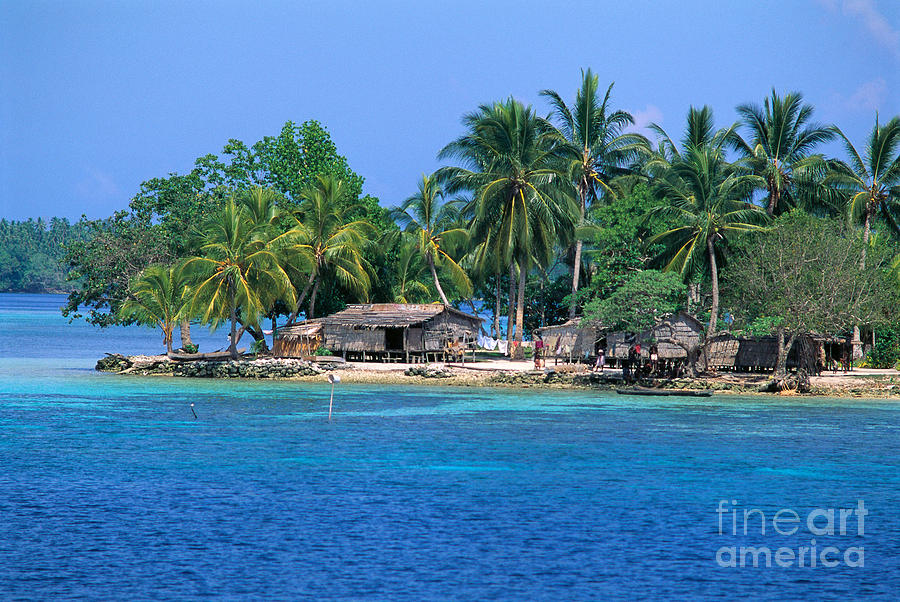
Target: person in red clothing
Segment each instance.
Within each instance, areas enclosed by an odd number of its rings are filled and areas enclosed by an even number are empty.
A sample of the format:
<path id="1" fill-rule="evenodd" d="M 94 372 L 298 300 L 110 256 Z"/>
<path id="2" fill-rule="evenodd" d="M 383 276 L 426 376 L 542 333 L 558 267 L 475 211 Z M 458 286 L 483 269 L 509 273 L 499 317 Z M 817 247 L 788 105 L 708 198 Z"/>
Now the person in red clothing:
<path id="1" fill-rule="evenodd" d="M 534 366 L 537 371 L 543 367 L 543 356 L 544 342 L 540 337 L 536 337 L 534 345 Z"/>

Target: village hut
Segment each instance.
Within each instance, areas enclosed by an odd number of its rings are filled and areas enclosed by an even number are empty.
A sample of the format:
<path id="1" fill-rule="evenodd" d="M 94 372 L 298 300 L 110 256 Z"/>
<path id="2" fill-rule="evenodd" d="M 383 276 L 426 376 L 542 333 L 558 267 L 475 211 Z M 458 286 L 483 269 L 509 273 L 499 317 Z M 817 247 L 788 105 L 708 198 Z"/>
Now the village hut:
<path id="1" fill-rule="evenodd" d="M 644 358 L 649 356 L 651 346 L 656 346 L 659 360 L 683 360 L 687 358 L 687 352 L 685 347 L 689 349 L 699 346 L 704 328 L 703 324 L 693 316 L 685 312 L 680 312 L 670 317 L 665 319 L 647 331 L 638 336 L 636 341 L 642 345 L 641 354 Z"/>
<path id="2" fill-rule="evenodd" d="M 272 352 L 274 356 L 300 358 L 313 355 L 323 345 L 324 339 L 323 326 L 319 320 L 311 320 L 278 329 L 273 344 Z"/>
<path id="3" fill-rule="evenodd" d="M 543 340 L 547 356 L 566 357 L 584 359 L 595 355 L 598 343 L 602 342 L 602 333 L 598 327 L 584 322 L 578 317 L 562 324 L 537 328 L 534 333 Z"/>
<path id="4" fill-rule="evenodd" d="M 776 336 L 740 337 L 727 333 L 722 333 L 710 340 L 705 349 L 708 368 L 714 370 L 731 370 L 743 372 L 769 372 L 775 369 L 778 356 L 778 344 Z M 830 356 L 829 347 L 845 345 L 844 340 L 816 335 L 803 335 L 797 337 L 788 354 L 786 365 L 789 369 L 804 368 L 809 374 L 816 373 L 818 364 L 824 366 Z"/>
<path id="5" fill-rule="evenodd" d="M 324 348 L 347 359 L 418 362 L 416 361 L 463 359 L 466 349 L 473 349 L 482 319 L 442 304 L 364 304 L 350 306 L 339 312 L 314 321 L 321 327 Z M 279 333 L 290 335 L 290 329 L 281 329 Z"/>
<path id="6" fill-rule="evenodd" d="M 651 347 L 656 346 L 659 360 L 684 360 L 688 357 L 685 348 L 693 348 L 700 344 L 704 326 L 695 317 L 685 312 L 680 312 L 661 321 L 651 328 L 641 333 L 613 332 L 608 334 L 606 339 L 607 347 L 607 357 L 612 359 L 623 360 L 628 358 L 629 351 L 634 344 L 641 344 L 641 356 L 646 360 L 649 356 Z M 675 343 L 667 341 L 676 341 L 682 344 Z"/>

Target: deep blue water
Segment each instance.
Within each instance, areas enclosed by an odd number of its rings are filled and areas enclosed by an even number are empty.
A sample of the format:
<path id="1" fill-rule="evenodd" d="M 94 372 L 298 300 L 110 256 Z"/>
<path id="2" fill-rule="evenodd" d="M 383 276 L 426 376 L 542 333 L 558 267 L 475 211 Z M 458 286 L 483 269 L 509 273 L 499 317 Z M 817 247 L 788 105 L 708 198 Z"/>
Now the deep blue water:
<path id="1" fill-rule="evenodd" d="M 900 588 L 900 411 L 890 401 L 762 398 L 633 398 L 595 393 L 339 385 L 335 397 L 335 419 L 327 423 L 327 385 L 124 377 L 93 373 L 93 363 L 104 351 L 155 352 L 162 346 L 157 332 L 135 328 L 103 332 L 58 317 L 62 297 L 0 294 L 0 599 L 342 598 L 427 599 L 757 598 L 778 599 L 895 598 Z M 857 535 L 857 517 L 849 518 L 847 535 L 812 536 L 804 525 L 796 535 L 761 534 L 756 519 L 748 536 L 731 534 L 730 514 L 723 514 L 725 534 L 719 534 L 719 500 L 736 500 L 738 509 L 759 508 L 770 518 L 779 509 L 793 509 L 804 519 L 812 509 L 867 507 L 863 536 Z M 864 547 L 864 567 L 719 567 L 715 553 L 723 546 L 801 547 L 815 538 L 817 549 Z M 203 339 L 201 347 L 222 344 L 222 333 Z"/>

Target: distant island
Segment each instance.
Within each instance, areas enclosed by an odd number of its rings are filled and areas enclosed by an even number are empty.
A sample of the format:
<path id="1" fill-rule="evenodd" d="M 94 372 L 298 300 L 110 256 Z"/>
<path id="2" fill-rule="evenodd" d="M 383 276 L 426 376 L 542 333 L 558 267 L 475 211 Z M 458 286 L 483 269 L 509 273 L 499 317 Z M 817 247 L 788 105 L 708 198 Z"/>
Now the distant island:
<path id="1" fill-rule="evenodd" d="M 27 293 L 69 293 L 77 288 L 76 282 L 66 280 L 69 271 L 65 261 L 66 245 L 87 237 L 88 227 L 84 220 L 71 224 L 67 219 L 55 217 L 49 220 L 39 218 L 17 221 L 0 220 L 0 292 Z"/>

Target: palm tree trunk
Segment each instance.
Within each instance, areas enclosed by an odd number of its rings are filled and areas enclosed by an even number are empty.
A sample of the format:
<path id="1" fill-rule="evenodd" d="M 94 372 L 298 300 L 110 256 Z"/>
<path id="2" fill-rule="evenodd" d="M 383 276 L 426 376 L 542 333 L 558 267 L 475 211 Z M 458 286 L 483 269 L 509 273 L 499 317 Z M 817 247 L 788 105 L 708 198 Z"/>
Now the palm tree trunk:
<path id="1" fill-rule="evenodd" d="M 518 297 L 516 307 L 516 322 L 517 326 L 516 333 L 516 340 L 519 344 L 517 347 L 514 359 L 524 359 L 524 350 L 521 345 L 523 341 L 524 331 L 524 302 L 526 278 L 526 271 L 523 266 L 520 266 L 518 292 Z"/>
<path id="2" fill-rule="evenodd" d="M 317 294 L 318 288 L 319 290 L 320 279 L 317 278 L 313 287 L 310 299 L 309 312 L 308 319 L 311 319 L 315 317 L 315 306 Z"/>
<path id="3" fill-rule="evenodd" d="M 514 328 L 515 324 L 514 320 L 515 312 L 515 264 L 511 260 L 509 268 L 508 309 L 507 336 L 508 343 L 512 344 L 514 333 Z"/>
<path id="4" fill-rule="evenodd" d="M 582 249 L 583 249 L 583 241 L 579 238 L 576 242 L 573 270 L 572 295 L 569 311 L 569 320 L 574 319 L 576 311 L 576 305 L 575 294 L 578 290 L 580 274 Z M 579 225 L 583 222 L 586 209 L 585 204 L 585 191 L 583 188 L 580 192 L 581 200 Z"/>
<path id="5" fill-rule="evenodd" d="M 714 236 L 707 239 L 707 246 L 710 264 L 710 270 L 712 290 L 712 303 L 710 317 L 710 321 L 707 329 L 706 338 L 710 339 L 716 332 L 719 303 L 718 273 L 715 255 L 714 242 Z"/>
<path id="6" fill-rule="evenodd" d="M 237 328 L 237 317 L 235 296 L 236 296 L 234 283 L 229 283 L 230 305 L 230 320 L 231 324 L 230 333 L 230 340 L 229 351 L 232 359 L 237 359 L 238 357 L 236 344 L 237 340 L 236 334 Z"/>
<path id="7" fill-rule="evenodd" d="M 500 322 L 501 300 L 501 275 L 499 271 L 495 276 L 496 277 L 495 296 L 495 302 L 493 326 L 495 332 L 494 337 L 500 340 Z"/>
<path id="8" fill-rule="evenodd" d="M 173 334 L 171 328 L 168 330 L 164 330 L 164 337 L 166 346 L 167 356 L 173 352 L 173 342 L 172 344 Z"/>
<path id="9" fill-rule="evenodd" d="M 429 252 L 426 256 L 427 262 L 436 287 L 442 302 L 446 306 L 450 305 L 444 292 L 440 284 L 436 271 L 434 263 L 433 257 Z"/>
<path id="10" fill-rule="evenodd" d="M 770 187 L 769 202 L 767 206 L 766 211 L 769 217 L 773 217 L 780 199 L 780 191 L 774 183 L 770 181 Z"/>
<path id="11" fill-rule="evenodd" d="M 864 225 L 863 238 L 863 245 L 861 254 L 860 269 L 865 269 L 867 249 L 867 247 L 870 237 L 872 212 L 867 209 Z"/>
<path id="12" fill-rule="evenodd" d="M 315 270 L 311 274 L 308 282 L 297 301 L 294 311 L 289 318 L 285 326 L 291 326 L 295 321 L 300 311 L 302 304 L 306 297 L 316 278 L 317 274 Z"/>
<path id="13" fill-rule="evenodd" d="M 183 348 L 193 344 L 191 339 L 190 320 L 188 319 L 183 319 L 180 323 L 179 327 L 181 344 Z"/>

